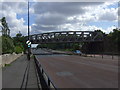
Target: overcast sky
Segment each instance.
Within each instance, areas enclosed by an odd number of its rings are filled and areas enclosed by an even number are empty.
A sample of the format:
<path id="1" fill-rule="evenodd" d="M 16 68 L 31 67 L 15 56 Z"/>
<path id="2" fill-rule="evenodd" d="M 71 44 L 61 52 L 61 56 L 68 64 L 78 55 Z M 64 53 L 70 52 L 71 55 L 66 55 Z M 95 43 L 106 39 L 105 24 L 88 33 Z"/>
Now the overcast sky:
<path id="1" fill-rule="evenodd" d="M 115 2 L 31 2 L 29 3 L 30 7 L 30 30 L 31 30 L 30 34 L 35 34 L 47 32 L 60 31 L 93 31 L 97 29 L 99 29 L 106 33 L 107 33 L 111 32 L 114 28 L 118 27 L 118 0 L 115 0 Z M 11 32 L 11 36 L 15 36 L 20 30 L 23 35 L 27 35 L 27 15 L 27 2 L 7 2 L 3 1 L 5 2 L 0 2 L 0 18 L 4 17 L 5 16 L 7 20 L 7 22 L 10 28 Z"/>

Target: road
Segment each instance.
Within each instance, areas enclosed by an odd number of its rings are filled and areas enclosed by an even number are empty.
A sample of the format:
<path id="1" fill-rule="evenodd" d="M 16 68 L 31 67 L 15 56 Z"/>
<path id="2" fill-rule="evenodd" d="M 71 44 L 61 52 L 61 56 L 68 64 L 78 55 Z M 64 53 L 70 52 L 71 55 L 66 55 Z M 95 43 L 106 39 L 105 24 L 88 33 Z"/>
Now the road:
<path id="1" fill-rule="evenodd" d="M 118 88 L 118 61 L 117 59 L 111 60 L 113 59 L 106 59 L 90 57 L 86 57 L 71 55 L 36 55 L 37 60 L 38 59 L 42 66 L 44 70 L 47 74 L 51 80 L 57 88 Z M 43 52 L 42 49 L 40 52 L 44 53 Z"/>

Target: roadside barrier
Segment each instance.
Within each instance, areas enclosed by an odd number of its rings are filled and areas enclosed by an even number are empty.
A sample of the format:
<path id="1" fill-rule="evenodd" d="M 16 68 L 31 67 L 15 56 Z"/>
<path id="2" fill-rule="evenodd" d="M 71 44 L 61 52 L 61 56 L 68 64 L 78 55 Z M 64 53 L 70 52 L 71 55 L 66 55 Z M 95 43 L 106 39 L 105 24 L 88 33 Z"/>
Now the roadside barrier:
<path id="1" fill-rule="evenodd" d="M 43 89 L 52 90 L 57 90 L 57 89 L 51 80 L 42 67 L 40 63 L 36 58 L 34 55 L 34 60 L 36 65 L 37 71 L 41 85 L 42 90 Z"/>

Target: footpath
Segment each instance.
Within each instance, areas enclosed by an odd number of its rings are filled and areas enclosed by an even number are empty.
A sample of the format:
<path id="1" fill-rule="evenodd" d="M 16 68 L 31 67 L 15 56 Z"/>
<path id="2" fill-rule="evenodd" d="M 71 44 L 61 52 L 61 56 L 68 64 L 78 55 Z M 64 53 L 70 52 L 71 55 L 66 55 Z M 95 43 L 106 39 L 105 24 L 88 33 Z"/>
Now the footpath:
<path id="1" fill-rule="evenodd" d="M 22 57 L 17 58 L 17 60 L 16 60 L 9 65 L 3 68 L 2 71 L 2 88 L 20 88 L 22 84 L 23 79 L 26 67 L 27 67 L 28 63 L 31 63 L 29 64 L 30 66 L 29 70 L 28 79 L 27 88 L 38 88 L 37 81 L 36 73 L 34 64 L 34 60 L 32 58 L 29 62 L 27 59 L 27 56 L 25 55 L 20 56 Z"/>

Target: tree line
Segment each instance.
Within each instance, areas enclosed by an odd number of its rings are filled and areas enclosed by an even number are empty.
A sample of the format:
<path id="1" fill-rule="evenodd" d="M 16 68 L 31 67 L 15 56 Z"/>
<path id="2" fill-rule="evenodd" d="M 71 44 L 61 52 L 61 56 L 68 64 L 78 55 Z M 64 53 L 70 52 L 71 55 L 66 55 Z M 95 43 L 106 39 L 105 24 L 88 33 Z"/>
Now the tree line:
<path id="1" fill-rule="evenodd" d="M 10 30 L 7 22 L 5 17 L 1 18 L 3 19 L 0 19 L 1 26 L 0 26 L 2 30 L 1 29 L 2 35 L 3 36 L 0 36 L 1 43 L 0 44 L 1 47 L 0 48 L 2 51 L 0 54 L 6 54 L 11 53 L 12 54 L 14 52 L 18 54 L 19 53 L 25 52 L 26 44 L 25 46 L 26 39 L 25 38 L 27 37 L 22 36 L 22 34 L 20 32 L 16 34 L 16 37 L 10 37 Z"/>

